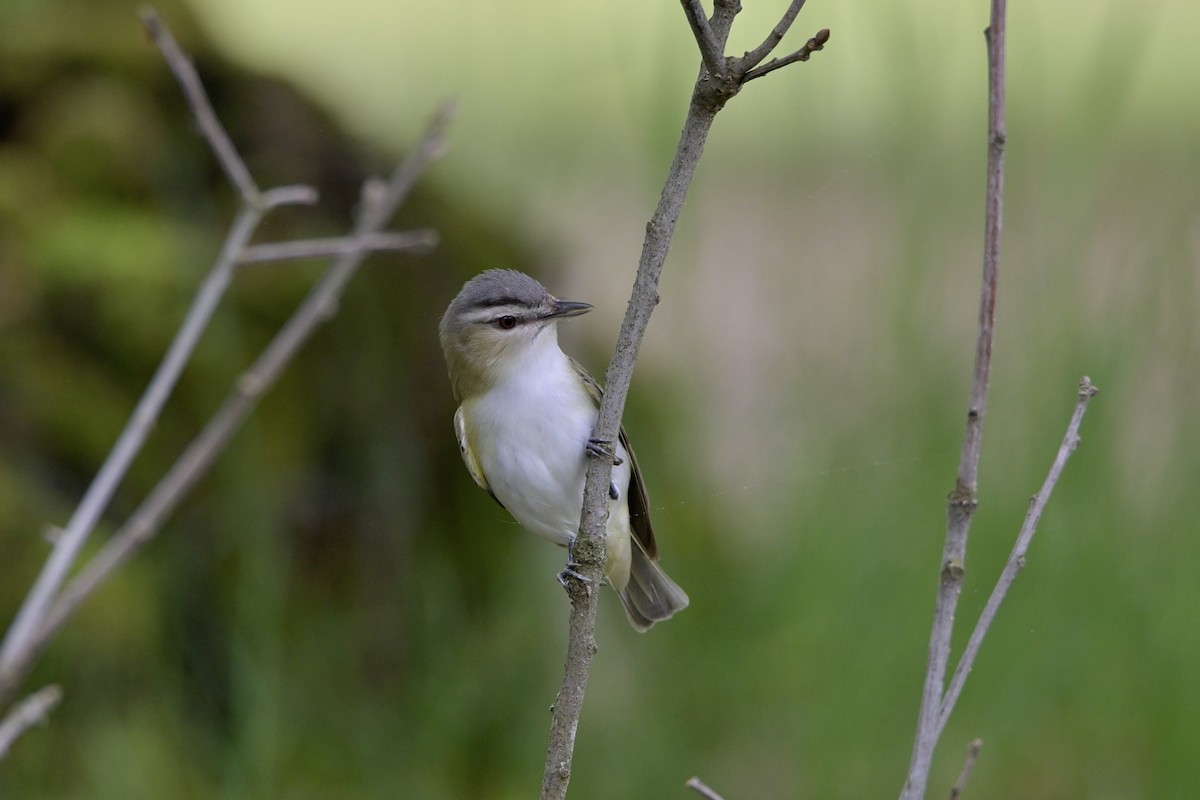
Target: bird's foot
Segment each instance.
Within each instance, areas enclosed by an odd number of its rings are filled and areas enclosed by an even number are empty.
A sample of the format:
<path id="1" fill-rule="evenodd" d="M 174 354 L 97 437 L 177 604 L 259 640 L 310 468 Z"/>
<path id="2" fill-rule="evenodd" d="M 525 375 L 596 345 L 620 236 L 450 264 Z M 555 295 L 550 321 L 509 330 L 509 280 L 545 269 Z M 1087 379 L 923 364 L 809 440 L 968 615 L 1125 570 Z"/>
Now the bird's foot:
<path id="1" fill-rule="evenodd" d="M 588 440 L 586 447 L 587 452 L 591 455 L 598 458 L 607 458 L 611 459 L 614 466 L 619 466 L 623 464 L 623 459 L 616 455 L 612 447 L 612 442 L 602 440 L 593 438 Z"/>
<path id="2" fill-rule="evenodd" d="M 591 579 L 578 572 L 576 568 L 579 565 L 569 561 L 565 568 L 557 576 L 557 580 L 563 587 L 567 587 L 569 579 L 574 579 L 584 584 L 591 584 Z"/>
<path id="3" fill-rule="evenodd" d="M 568 579 L 573 578 L 586 585 L 592 583 L 591 579 L 585 576 L 577 570 L 580 566 L 574 555 L 575 537 L 572 536 L 567 544 L 567 561 L 564 570 L 557 575 L 559 583 L 566 588 Z"/>

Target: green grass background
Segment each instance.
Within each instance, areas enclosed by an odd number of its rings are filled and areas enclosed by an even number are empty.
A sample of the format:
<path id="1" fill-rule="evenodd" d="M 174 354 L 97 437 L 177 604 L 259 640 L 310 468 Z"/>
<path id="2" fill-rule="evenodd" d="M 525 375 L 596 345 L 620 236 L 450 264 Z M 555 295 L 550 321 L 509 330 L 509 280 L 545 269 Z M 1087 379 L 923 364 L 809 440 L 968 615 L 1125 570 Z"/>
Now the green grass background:
<path id="1" fill-rule="evenodd" d="M 679 128 L 697 61 L 677 3 L 341 3 L 200 0 L 163 8 L 215 86 L 218 105 L 263 183 L 316 181 L 337 215 L 352 207 L 357 179 L 412 141 L 436 99 L 452 93 L 464 104 L 450 151 L 400 222 L 438 226 L 445 244 L 433 259 L 378 259 L 352 285 L 333 324 L 321 332 L 155 543 L 110 583 L 52 645 L 26 687 L 59 681 L 67 696 L 48 727 L 27 734 L 0 768 L 0 796 L 23 798 L 519 798 L 536 794 L 565 639 L 566 600 L 553 578 L 563 555 L 521 531 L 473 485 L 457 458 L 435 324 L 462 279 L 487 266 L 519 266 L 598 310 L 564 330 L 564 343 L 599 375 L 614 339 L 648 219 Z M 643 637 L 627 629 L 613 597 L 602 597 L 600 642 L 578 738 L 572 798 L 688 797 L 682 782 L 695 773 L 729 798 L 887 797 L 900 791 L 911 749 L 949 491 L 961 438 L 977 314 L 985 147 L 984 3 L 808 3 L 785 47 L 829 26 L 832 42 L 812 60 L 752 84 L 720 115 L 674 242 L 625 419 L 646 474 L 666 568 L 692 594 L 692 608 Z M 955 646 L 964 642 L 1058 445 L 1083 373 L 1100 387 L 1071 462 L 938 750 L 930 797 L 947 793 L 969 739 L 985 739 L 968 797 L 1191 798 L 1200 793 L 1200 714 L 1196 512 L 1200 258 L 1200 56 L 1190 42 L 1200 8 L 1163 0 L 1138 5 L 1070 2 L 1011 8 L 1008 174 L 995 358 L 980 487 Z M 145 385 L 228 221 L 233 206 L 160 62 L 138 33 L 132 4 L 23 1 L 0 5 L 0 117 L 0 608 L 12 615 L 45 554 L 41 526 L 63 523 Z M 234 289 L 99 536 L 134 508 L 316 274 L 310 265 L 249 270 Z M 730 51 L 755 45 L 784 4 L 747 0 Z M 295 84 L 324 110 L 306 113 L 242 83 L 256 70 Z M 337 231 L 334 220 L 280 214 L 263 239 Z"/>

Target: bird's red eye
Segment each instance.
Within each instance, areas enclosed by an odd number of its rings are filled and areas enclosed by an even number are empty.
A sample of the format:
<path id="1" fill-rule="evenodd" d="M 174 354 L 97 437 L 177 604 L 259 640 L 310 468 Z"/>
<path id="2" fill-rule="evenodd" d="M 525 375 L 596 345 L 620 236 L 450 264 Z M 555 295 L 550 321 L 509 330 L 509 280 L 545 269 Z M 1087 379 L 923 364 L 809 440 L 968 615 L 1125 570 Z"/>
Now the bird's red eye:
<path id="1" fill-rule="evenodd" d="M 517 323 L 516 317 L 509 315 L 505 315 L 496 319 L 494 323 L 497 327 L 503 330 L 510 330 L 516 327 Z"/>

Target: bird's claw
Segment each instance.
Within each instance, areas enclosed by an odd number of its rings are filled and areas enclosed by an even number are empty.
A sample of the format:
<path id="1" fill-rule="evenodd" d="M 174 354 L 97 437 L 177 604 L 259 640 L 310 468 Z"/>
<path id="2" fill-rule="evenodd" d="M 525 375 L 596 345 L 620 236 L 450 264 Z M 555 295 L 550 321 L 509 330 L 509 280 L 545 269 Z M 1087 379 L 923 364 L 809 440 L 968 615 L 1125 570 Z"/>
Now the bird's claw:
<path id="1" fill-rule="evenodd" d="M 586 447 L 587 452 L 594 457 L 611 459 L 614 466 L 619 466 L 623 464 L 623 459 L 616 455 L 612 448 L 612 443 L 593 438 L 588 440 Z"/>
<path id="2" fill-rule="evenodd" d="M 567 561 L 564 570 L 558 574 L 557 578 L 560 584 L 566 589 L 568 579 L 573 578 L 585 585 L 591 584 L 591 579 L 579 572 L 577 568 L 581 566 L 574 556 L 575 541 L 575 537 L 571 537 L 567 544 Z"/>
<path id="3" fill-rule="evenodd" d="M 558 582 L 565 588 L 568 583 L 568 579 L 573 578 L 584 584 L 590 584 L 592 580 L 579 572 L 574 568 L 579 565 L 569 561 L 564 570 L 557 575 Z"/>

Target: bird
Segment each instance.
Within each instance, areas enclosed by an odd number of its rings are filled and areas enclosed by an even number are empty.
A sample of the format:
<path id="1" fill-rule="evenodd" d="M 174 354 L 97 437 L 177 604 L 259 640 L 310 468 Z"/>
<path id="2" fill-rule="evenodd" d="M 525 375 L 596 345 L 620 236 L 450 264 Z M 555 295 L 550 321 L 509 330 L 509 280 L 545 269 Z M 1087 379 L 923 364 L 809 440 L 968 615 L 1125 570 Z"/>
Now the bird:
<path id="1" fill-rule="evenodd" d="M 588 453 L 599 445 L 591 440 L 603 389 L 583 368 L 561 350 L 558 341 L 558 322 L 593 310 L 589 303 L 557 299 L 536 279 L 512 269 L 489 269 L 468 280 L 446 309 L 438 328 L 454 398 L 459 405 L 453 420 L 461 455 L 471 477 L 527 530 L 568 549 L 568 571 L 572 565 L 570 551 L 580 523 Z M 689 597 L 661 568 L 650 518 L 645 483 L 623 426 L 614 447 L 606 539 L 605 580 L 616 590 L 631 626 L 640 633 L 688 606 Z"/>

